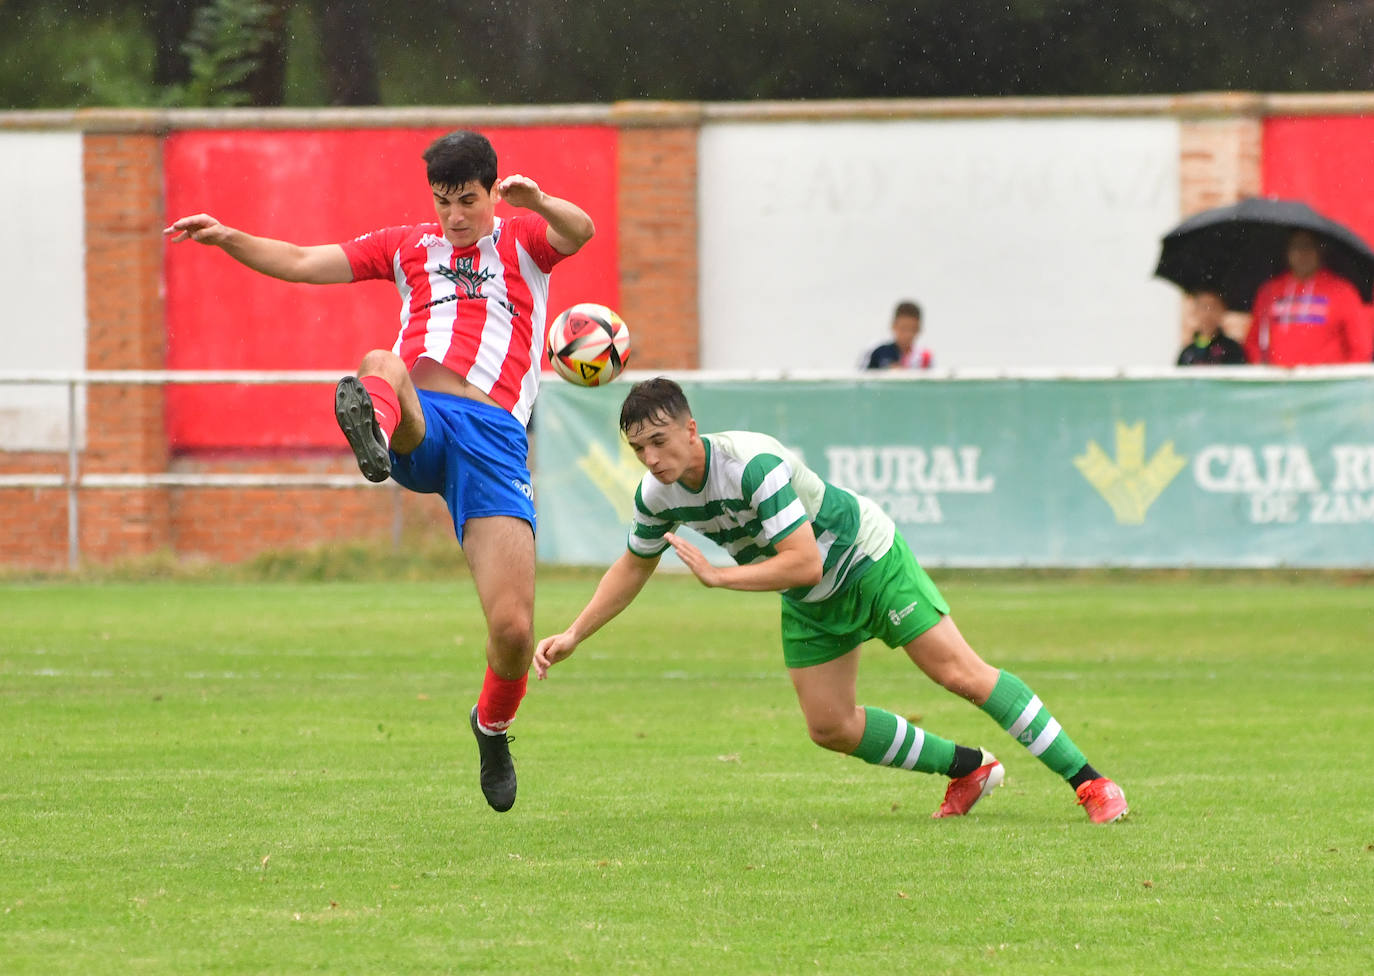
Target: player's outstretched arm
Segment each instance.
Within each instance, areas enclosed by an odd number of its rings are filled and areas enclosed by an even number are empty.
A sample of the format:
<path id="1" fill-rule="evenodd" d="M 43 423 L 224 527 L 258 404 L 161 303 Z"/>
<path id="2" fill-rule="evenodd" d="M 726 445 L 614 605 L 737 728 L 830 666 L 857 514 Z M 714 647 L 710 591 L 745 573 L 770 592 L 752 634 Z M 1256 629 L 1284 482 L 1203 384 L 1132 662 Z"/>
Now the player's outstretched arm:
<path id="1" fill-rule="evenodd" d="M 627 550 L 604 574 L 591 599 L 574 621 L 564 632 L 540 640 L 534 653 L 534 665 L 537 678 L 543 681 L 552 665 L 570 656 L 581 641 L 593 634 L 627 607 L 641 591 L 658 564 L 660 557 L 642 558 Z"/>
<path id="2" fill-rule="evenodd" d="M 714 567 L 697 548 L 685 539 L 671 533 L 665 536 L 681 559 L 704 585 L 743 591 L 780 591 L 799 586 L 813 586 L 821 581 L 824 571 L 823 560 L 810 523 L 804 521 L 788 535 L 774 545 L 776 554 L 755 564 Z"/>
<path id="3" fill-rule="evenodd" d="M 187 240 L 219 247 L 236 260 L 255 271 L 286 281 L 318 284 L 347 283 L 353 280 L 352 268 L 341 246 L 337 244 L 303 246 L 284 241 L 251 235 L 225 225 L 209 214 L 197 214 L 180 218 L 164 229 L 163 234 L 175 244 Z"/>
<path id="4" fill-rule="evenodd" d="M 589 215 L 575 204 L 543 192 L 534 180 L 519 174 L 513 174 L 500 181 L 498 188 L 502 198 L 512 205 L 538 213 L 549 223 L 547 238 L 550 245 L 561 254 L 568 255 L 575 253 L 591 239 L 595 232 L 594 224 Z"/>

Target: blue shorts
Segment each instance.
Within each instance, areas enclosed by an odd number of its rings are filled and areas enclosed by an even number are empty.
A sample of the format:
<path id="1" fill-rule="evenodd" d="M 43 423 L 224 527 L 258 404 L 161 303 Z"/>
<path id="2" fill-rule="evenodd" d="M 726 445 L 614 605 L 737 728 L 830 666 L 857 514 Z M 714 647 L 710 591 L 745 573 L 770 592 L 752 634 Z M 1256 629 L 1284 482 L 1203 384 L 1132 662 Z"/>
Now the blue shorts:
<path id="1" fill-rule="evenodd" d="M 425 390 L 417 390 L 425 423 L 425 434 L 421 443 L 407 456 L 391 451 L 393 480 L 414 492 L 443 494 L 451 514 L 457 539 L 462 544 L 464 523 L 472 517 L 509 516 L 524 519 L 534 530 L 536 522 L 530 473 L 527 467 L 528 443 L 525 429 L 507 410 L 471 399 Z"/>

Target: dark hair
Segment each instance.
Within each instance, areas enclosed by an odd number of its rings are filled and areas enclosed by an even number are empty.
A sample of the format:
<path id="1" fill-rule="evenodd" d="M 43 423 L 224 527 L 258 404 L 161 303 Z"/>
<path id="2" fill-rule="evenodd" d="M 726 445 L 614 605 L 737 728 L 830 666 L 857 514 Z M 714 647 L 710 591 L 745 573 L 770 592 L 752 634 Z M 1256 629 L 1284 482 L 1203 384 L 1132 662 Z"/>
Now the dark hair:
<path id="1" fill-rule="evenodd" d="M 434 140 L 421 156 L 427 164 L 427 178 L 431 185 L 449 189 L 456 189 L 470 182 L 476 182 L 490 192 L 497 179 L 497 155 L 489 140 L 480 134 L 465 130 L 457 130 Z"/>
<path id="2" fill-rule="evenodd" d="M 893 315 L 894 319 L 903 316 L 910 316 L 918 319 L 922 319 L 922 311 L 920 306 L 916 302 L 908 300 L 903 300 L 897 305 Z"/>
<path id="3" fill-rule="evenodd" d="M 691 418 L 692 414 L 683 390 L 677 383 L 664 377 L 657 377 L 634 384 L 623 402 L 620 415 L 620 430 L 625 434 L 633 427 L 648 422 L 664 423 L 669 420 L 683 420 Z"/>

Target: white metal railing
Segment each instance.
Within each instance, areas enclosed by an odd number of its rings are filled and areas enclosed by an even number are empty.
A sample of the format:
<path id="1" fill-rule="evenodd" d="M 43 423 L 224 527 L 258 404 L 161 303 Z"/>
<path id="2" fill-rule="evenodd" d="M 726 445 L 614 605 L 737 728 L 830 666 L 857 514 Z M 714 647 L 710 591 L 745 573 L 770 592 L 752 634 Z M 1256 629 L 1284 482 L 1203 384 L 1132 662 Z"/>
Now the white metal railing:
<path id="1" fill-rule="evenodd" d="M 200 474 L 160 472 L 100 474 L 83 474 L 80 463 L 81 449 L 77 406 L 80 394 L 90 385 L 150 385 L 203 384 L 272 385 L 334 383 L 351 369 L 328 371 L 99 370 L 55 372 L 0 371 L 0 386 L 66 386 L 68 423 L 67 462 L 65 474 L 47 473 L 0 474 L 0 488 L 66 488 L 68 564 L 73 569 L 80 567 L 80 493 L 81 489 L 160 487 L 263 487 L 338 488 L 381 487 L 354 475 L 328 474 Z"/>

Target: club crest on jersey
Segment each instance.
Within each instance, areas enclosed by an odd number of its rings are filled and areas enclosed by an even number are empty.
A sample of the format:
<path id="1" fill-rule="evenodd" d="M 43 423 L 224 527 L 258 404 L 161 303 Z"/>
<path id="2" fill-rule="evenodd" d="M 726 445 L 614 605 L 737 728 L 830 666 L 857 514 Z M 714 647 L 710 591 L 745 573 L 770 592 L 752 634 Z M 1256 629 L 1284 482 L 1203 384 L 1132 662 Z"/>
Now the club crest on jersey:
<path id="1" fill-rule="evenodd" d="M 481 285 L 496 275 L 491 269 L 485 269 L 479 272 L 474 269 L 472 257 L 461 257 L 456 259 L 455 268 L 451 269 L 441 264 L 435 270 L 439 274 L 455 284 L 463 290 L 463 297 L 470 299 L 481 298 Z"/>

